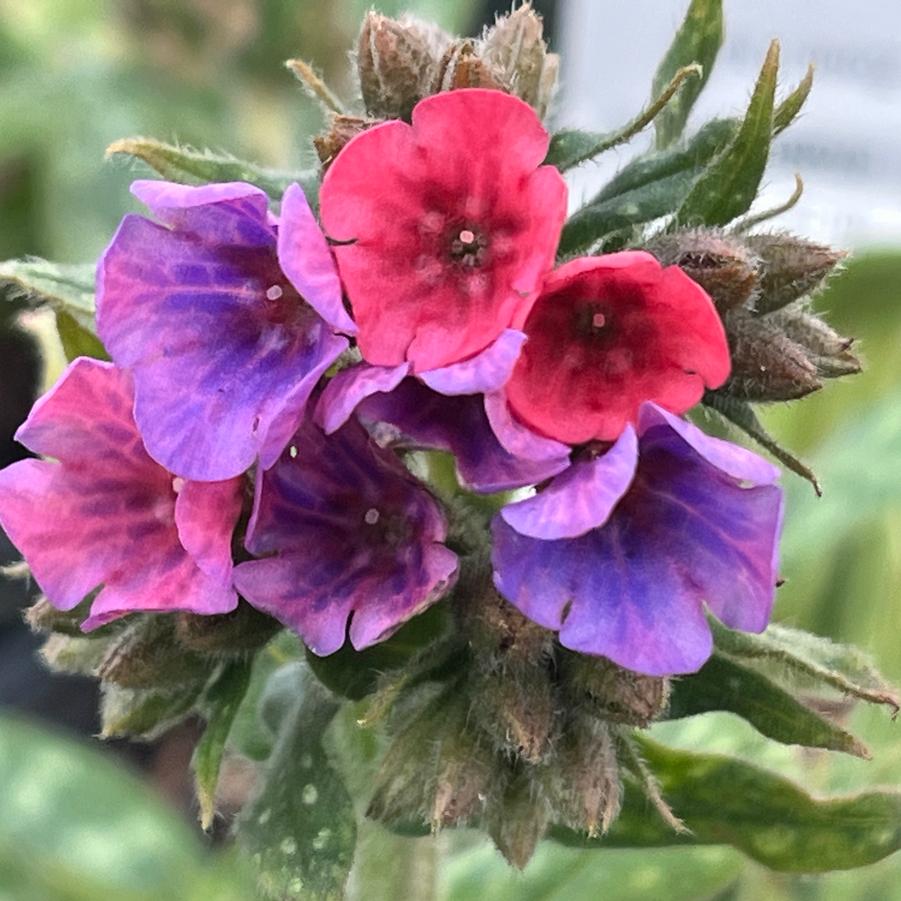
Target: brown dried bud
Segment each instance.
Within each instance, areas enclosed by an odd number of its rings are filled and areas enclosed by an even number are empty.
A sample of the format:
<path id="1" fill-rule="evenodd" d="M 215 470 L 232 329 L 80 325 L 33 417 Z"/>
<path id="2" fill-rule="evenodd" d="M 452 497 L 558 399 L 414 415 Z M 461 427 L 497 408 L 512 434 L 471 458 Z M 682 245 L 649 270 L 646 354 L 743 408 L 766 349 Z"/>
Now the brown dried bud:
<path id="1" fill-rule="evenodd" d="M 555 54 L 549 54 L 543 36 L 543 20 L 527 2 L 510 13 L 498 19 L 493 27 L 487 30 L 476 48 L 479 55 L 502 86 L 534 107 L 541 118 L 545 116 L 556 88 L 559 66 L 559 57 Z"/>
<path id="2" fill-rule="evenodd" d="M 719 311 L 723 312 L 746 304 L 754 293 L 758 278 L 758 263 L 740 239 L 715 230 L 692 229 L 659 235 L 649 242 L 646 249 L 653 253 L 663 265 L 677 265 L 691 278 L 707 291 Z"/>
<path id="3" fill-rule="evenodd" d="M 180 613 L 175 615 L 175 637 L 182 647 L 200 654 L 213 655 L 241 654 L 258 649 L 267 643 L 282 628 L 277 621 L 241 601 L 235 610 L 227 614 L 203 615 Z"/>
<path id="4" fill-rule="evenodd" d="M 442 54 L 450 40 L 450 36 L 436 28 L 409 18 L 394 20 L 371 10 L 365 17 L 357 43 L 357 62 L 364 106 L 370 115 L 377 118 L 409 118 L 415 104 L 430 92 Z"/>
<path id="5" fill-rule="evenodd" d="M 186 650 L 176 641 L 174 624 L 168 615 L 148 615 L 140 618 L 109 642 L 106 653 L 95 671 L 100 680 L 126 688 L 157 688 L 203 681 L 209 674 L 212 663 L 198 654 Z"/>
<path id="6" fill-rule="evenodd" d="M 331 121 L 329 130 L 314 137 L 313 142 L 315 148 L 324 172 L 338 154 L 350 140 L 358 134 L 383 120 L 367 119 L 351 116 L 335 115 Z"/>
<path id="7" fill-rule="evenodd" d="M 723 319 L 729 343 L 732 361 L 732 369 L 729 381 L 718 391 L 731 397 L 749 401 L 785 401 L 803 397 L 822 387 L 816 367 L 803 347 L 791 340 L 766 317 L 757 317 L 745 309 L 735 309 L 726 314 Z"/>
<path id="8" fill-rule="evenodd" d="M 525 868 L 546 831 L 552 812 L 548 797 L 540 781 L 533 780 L 533 774 L 526 770 L 513 777 L 503 794 L 490 800 L 486 813 L 486 827 L 497 848 L 509 864 L 521 870 Z"/>
<path id="9" fill-rule="evenodd" d="M 560 655 L 560 664 L 563 677 L 571 694 L 576 698 L 588 698 L 604 719 L 614 722 L 643 727 L 648 725 L 665 711 L 669 702 L 670 684 L 668 679 L 639 674 L 618 666 L 607 659 L 567 652 Z"/>
<path id="10" fill-rule="evenodd" d="M 765 314 L 782 308 L 796 300 L 813 292 L 822 287 L 828 277 L 847 254 L 841 251 L 784 233 L 751 235 L 745 238 L 747 246 L 761 261 L 760 291 L 754 305 L 757 314 Z"/>
<path id="11" fill-rule="evenodd" d="M 779 329 L 792 340 L 803 347 L 808 353 L 808 357 L 816 368 L 818 375 L 824 378 L 832 378 L 861 372 L 861 363 L 850 350 L 854 339 L 841 336 L 822 320 L 808 310 L 807 302 L 803 301 L 766 316 L 766 321 Z"/>
<path id="12" fill-rule="evenodd" d="M 623 794 L 618 763 L 615 739 L 608 724 L 589 715 L 576 717 L 568 726 L 554 765 L 555 780 L 552 801 L 555 821 L 572 829 L 585 831 L 593 838 L 606 833 L 620 812 Z"/>
<path id="13" fill-rule="evenodd" d="M 490 66 L 479 57 L 472 41 L 464 39 L 453 42 L 446 49 L 440 61 L 433 80 L 431 93 L 464 88 L 480 88 L 504 90 L 505 86 L 493 72 Z"/>

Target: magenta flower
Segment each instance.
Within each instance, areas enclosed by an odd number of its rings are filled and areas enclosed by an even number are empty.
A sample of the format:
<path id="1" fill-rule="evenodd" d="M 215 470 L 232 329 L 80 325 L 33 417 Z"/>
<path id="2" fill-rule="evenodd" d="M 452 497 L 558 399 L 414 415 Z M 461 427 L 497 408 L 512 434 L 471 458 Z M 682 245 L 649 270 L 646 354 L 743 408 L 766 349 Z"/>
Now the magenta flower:
<path id="1" fill-rule="evenodd" d="M 700 668 L 713 651 L 705 607 L 729 627 L 760 633 L 768 624 L 777 578 L 777 547 L 783 508 L 777 468 L 747 450 L 708 436 L 690 424 L 650 403 L 641 407 L 637 431 L 630 425 L 605 455 L 577 462 L 534 497 L 505 507 L 493 522 L 495 582 L 499 592 L 533 621 L 558 632 L 561 644 L 576 651 L 607 657 L 626 668 L 653 676 L 692 672 Z"/>
<path id="2" fill-rule="evenodd" d="M 31 459 L 15 463 L 0 472 L 0 523 L 27 562 L 36 581 L 54 607 L 72 609 L 101 584 L 83 627 L 87 630 L 134 611 L 189 611 L 202 614 L 224 613 L 236 607 L 237 598 L 232 586 L 231 536 L 241 507 L 241 479 L 201 483 L 175 478 L 147 455 L 132 416 L 133 392 L 129 375 L 110 364 L 82 358 L 73 362 L 55 387 L 37 403 L 16 438 L 32 451 L 55 458 L 59 462 Z"/>
<path id="3" fill-rule="evenodd" d="M 412 125 L 396 119 L 360 133 L 340 152 L 324 177 L 320 197 L 323 228 L 332 239 L 350 242 L 334 249 L 359 331 L 358 342 L 365 361 L 391 367 L 409 360 L 417 374 L 467 360 L 489 347 L 508 327 L 516 328 L 551 268 L 566 210 L 566 185 L 556 168 L 542 165 L 550 139 L 534 111 L 523 101 L 499 91 L 472 89 L 440 93 L 420 101 L 412 112 Z"/>
<path id="4" fill-rule="evenodd" d="M 330 252 L 299 186 L 286 190 L 277 227 L 270 216 L 266 195 L 256 187 L 240 183 L 187 187 L 164 182 L 138 181 L 132 190 L 164 224 L 160 225 L 136 215 L 126 216 L 98 266 L 98 331 L 116 364 L 133 371 L 136 395 L 135 416 L 150 455 L 169 470 L 190 479 L 221 480 L 243 473 L 259 458 L 264 468 L 273 464 L 298 427 L 306 402 L 318 379 L 348 345 L 334 330 L 351 333 L 356 329 L 342 306 L 341 287 Z"/>
<path id="5" fill-rule="evenodd" d="M 385 639 L 401 624 L 440 598 L 451 585 L 457 566 L 457 556 L 443 545 L 448 525 L 435 499 L 402 465 L 392 452 L 377 447 L 358 423 L 352 421 L 329 438 L 307 421 L 274 466 L 258 475 L 254 509 L 248 528 L 246 547 L 253 554 L 265 558 L 239 564 L 235 570 L 235 586 L 249 602 L 299 633 L 309 648 L 318 655 L 329 655 L 343 646 L 347 632 L 353 646 L 359 650 Z"/>

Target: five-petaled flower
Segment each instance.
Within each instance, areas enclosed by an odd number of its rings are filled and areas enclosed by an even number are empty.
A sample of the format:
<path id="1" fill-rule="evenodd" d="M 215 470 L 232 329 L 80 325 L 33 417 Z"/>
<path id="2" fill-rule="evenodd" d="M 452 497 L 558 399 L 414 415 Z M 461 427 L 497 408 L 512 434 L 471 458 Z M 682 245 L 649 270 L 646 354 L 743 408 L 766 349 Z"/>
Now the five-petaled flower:
<path id="1" fill-rule="evenodd" d="M 682 413 L 699 402 L 705 389 L 722 385 L 730 372 L 730 357 L 723 325 L 708 295 L 677 266 L 662 268 L 655 258 L 646 252 L 633 251 L 578 259 L 559 267 L 547 280 L 522 329 L 528 338 L 504 391 L 510 410 L 521 422 L 548 437 L 574 445 L 591 440 L 614 441 L 628 423 L 635 423 L 640 405 L 649 400 L 674 413 Z"/>
<path id="2" fill-rule="evenodd" d="M 307 421 L 274 466 L 258 476 L 254 506 L 245 542 L 250 553 L 265 558 L 241 563 L 235 569 L 235 586 L 250 603 L 297 631 L 311 650 L 318 655 L 329 655 L 343 646 L 347 632 L 354 648 L 363 649 L 388 637 L 401 624 L 440 598 L 453 582 L 458 557 L 443 544 L 448 527 L 437 501 L 402 465 L 394 454 L 375 445 L 365 430 L 353 420 L 330 437 Z"/>
<path id="3" fill-rule="evenodd" d="M 129 375 L 108 363 L 80 358 L 72 363 L 54 389 L 39 401 L 17 433 L 17 439 L 32 451 L 55 458 L 59 462 L 31 459 L 20 461 L 0 471 L 0 524 L 25 558 L 40 588 L 55 607 L 71 610 L 102 584 L 83 627 L 89 630 L 132 611 L 189 611 L 206 615 L 232 611 L 238 602 L 232 586 L 231 536 L 241 507 L 241 479 L 199 483 L 175 477 L 147 455 L 132 416 L 133 392 Z"/>
<path id="4" fill-rule="evenodd" d="M 291 185 L 284 195 L 277 227 L 268 210 L 267 196 L 258 188 L 241 183 L 189 187 L 163 182 L 136 182 L 131 189 L 165 225 L 134 215 L 126 216 L 98 266 L 98 331 L 115 363 L 133 372 L 136 392 L 135 416 L 149 453 L 169 470 L 191 479 L 220 480 L 245 472 L 258 457 L 264 467 L 273 464 L 297 428 L 309 396 L 320 377 L 348 345 L 334 330 L 355 331 L 343 306 L 339 279 L 328 247 L 299 186 Z"/>
<path id="5" fill-rule="evenodd" d="M 320 200 L 323 229 L 339 243 L 334 250 L 359 331 L 357 339 L 365 361 L 391 367 L 408 359 L 417 373 L 465 360 L 484 350 L 509 327 L 517 328 L 553 263 L 566 208 L 566 186 L 556 168 L 542 165 L 550 139 L 534 111 L 521 100 L 498 91 L 468 88 L 427 97 L 413 109 L 412 125 L 398 120 L 378 125 L 356 136 L 338 155 L 323 179 Z"/>
<path id="6" fill-rule="evenodd" d="M 493 522 L 495 583 L 499 591 L 532 621 L 558 632 L 561 644 L 575 651 L 604 656 L 631 670 L 655 676 L 695 672 L 712 654 L 711 630 L 705 618 L 705 606 L 729 627 L 760 633 L 768 624 L 777 578 L 777 546 L 783 510 L 777 469 L 753 453 L 708 435 L 651 403 L 641 407 L 637 430 L 628 425 L 616 443 L 604 455 L 578 461 L 534 497 L 504 507 Z"/>

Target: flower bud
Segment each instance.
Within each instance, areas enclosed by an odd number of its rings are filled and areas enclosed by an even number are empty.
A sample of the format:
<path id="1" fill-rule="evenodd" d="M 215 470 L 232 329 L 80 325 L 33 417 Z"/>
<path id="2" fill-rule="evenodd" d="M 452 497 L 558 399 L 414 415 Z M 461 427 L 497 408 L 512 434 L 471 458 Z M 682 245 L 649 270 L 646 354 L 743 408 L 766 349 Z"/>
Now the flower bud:
<path id="1" fill-rule="evenodd" d="M 168 690 L 138 690 L 105 683 L 102 687 L 100 715 L 101 721 L 101 739 L 124 737 L 152 741 L 187 717 L 191 711 L 203 685 L 198 683 L 175 687 Z"/>
<path id="2" fill-rule="evenodd" d="M 555 54 L 549 54 L 543 36 L 543 20 L 527 2 L 510 13 L 498 19 L 493 27 L 487 30 L 477 46 L 478 54 L 506 89 L 531 105 L 542 119 L 546 114 L 556 88 L 559 66 L 559 57 Z"/>
<path id="3" fill-rule="evenodd" d="M 97 668 L 96 675 L 104 682 L 112 683 L 125 688 L 152 688 L 202 682 L 209 674 L 212 663 L 198 654 L 184 649 L 176 640 L 174 623 L 168 615 L 141 616 L 108 643 L 106 653 Z"/>
<path id="4" fill-rule="evenodd" d="M 757 317 L 743 309 L 734 309 L 725 315 L 724 320 L 732 361 L 732 370 L 729 380 L 719 391 L 732 397 L 749 401 L 785 401 L 800 398 L 822 387 L 816 367 L 803 348 L 788 337 L 765 317 Z"/>
<path id="5" fill-rule="evenodd" d="M 758 263 L 739 238 L 711 229 L 692 229 L 658 235 L 647 244 L 646 249 L 653 253 L 663 265 L 677 265 L 709 294 L 720 313 L 746 304 L 754 293 L 758 278 Z"/>
<path id="6" fill-rule="evenodd" d="M 62 611 L 53 606 L 46 598 L 40 597 L 29 607 L 24 612 L 24 619 L 34 633 L 56 633 L 76 637 L 94 637 L 96 632 L 86 634 L 81 631 L 80 624 L 86 617 L 87 613 L 81 605 L 71 610 Z"/>
<path id="7" fill-rule="evenodd" d="M 784 233 L 751 235 L 745 238 L 747 246 L 761 261 L 760 291 L 754 305 L 757 314 L 765 314 L 779 309 L 820 288 L 846 254 L 840 251 Z"/>
<path id="8" fill-rule="evenodd" d="M 643 727 L 648 725 L 665 711 L 669 702 L 670 686 L 668 679 L 639 674 L 618 666 L 607 659 L 568 652 L 560 656 L 560 666 L 563 679 L 571 695 L 577 699 L 588 699 L 604 719 L 614 722 Z"/>
<path id="9" fill-rule="evenodd" d="M 439 60 L 451 38 L 439 29 L 408 18 L 394 20 L 370 10 L 364 19 L 357 45 L 357 63 L 363 100 L 366 111 L 373 117 L 409 119 L 416 102 L 427 95 L 434 80 Z"/>
<path id="10" fill-rule="evenodd" d="M 449 44 L 440 61 L 432 85 L 431 93 L 464 88 L 480 88 L 505 90 L 505 86 L 489 65 L 480 58 L 472 41 L 463 39 Z"/>
<path id="11" fill-rule="evenodd" d="M 328 131 L 313 137 L 313 143 L 324 171 L 352 138 L 374 125 L 378 124 L 380 120 L 359 118 L 354 116 L 336 115 L 331 119 L 330 127 Z"/>
<path id="12" fill-rule="evenodd" d="M 240 654 L 255 650 L 265 645 L 281 628 L 280 623 L 241 600 L 235 610 L 227 614 L 201 615 L 186 613 L 175 614 L 175 638 L 185 648 L 203 655 L 212 654 L 217 655 Z"/>
<path id="13" fill-rule="evenodd" d="M 103 659 L 107 651 L 106 642 L 82 636 L 71 636 L 54 632 L 46 641 L 40 651 L 41 657 L 48 668 L 54 672 L 77 675 L 94 675 L 97 667 Z"/>
<path id="14" fill-rule="evenodd" d="M 544 790 L 540 780 L 536 781 L 527 768 L 515 775 L 507 786 L 505 791 L 496 798 L 491 799 L 486 812 L 486 827 L 497 848 L 509 864 L 521 870 L 528 864 L 550 821 L 552 811 L 547 794 Z"/>
<path id="15" fill-rule="evenodd" d="M 615 739 L 608 724 L 590 715 L 575 716 L 566 729 L 554 766 L 556 776 L 552 802 L 555 821 L 572 829 L 584 831 L 593 838 L 606 833 L 618 815 L 622 801 L 622 783 L 620 778 Z"/>
<path id="16" fill-rule="evenodd" d="M 433 831 L 446 827 L 466 825 L 479 816 L 495 781 L 500 762 L 472 731 L 462 724 L 454 736 L 450 734 L 439 750 L 437 775 L 431 812 L 431 823 Z"/>
<path id="17" fill-rule="evenodd" d="M 860 361 L 850 351 L 854 339 L 842 337 L 822 320 L 807 309 L 807 303 L 793 304 L 765 317 L 767 321 L 782 331 L 785 335 L 805 349 L 819 376 L 829 378 L 858 373 L 861 369 Z"/>

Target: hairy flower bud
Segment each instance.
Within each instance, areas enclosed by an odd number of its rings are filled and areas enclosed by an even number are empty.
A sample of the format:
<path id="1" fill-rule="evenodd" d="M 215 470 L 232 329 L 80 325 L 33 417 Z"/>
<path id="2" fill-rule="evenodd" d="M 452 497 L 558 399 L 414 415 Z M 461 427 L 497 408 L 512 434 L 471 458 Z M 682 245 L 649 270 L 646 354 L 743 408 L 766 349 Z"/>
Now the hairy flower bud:
<path id="1" fill-rule="evenodd" d="M 658 235 L 649 242 L 646 248 L 664 265 L 677 265 L 709 294 L 720 313 L 746 304 L 752 296 L 757 285 L 758 263 L 741 239 L 713 229 L 691 229 Z"/>
<path id="2" fill-rule="evenodd" d="M 618 666 L 607 659 L 567 652 L 560 655 L 560 666 L 563 679 L 571 695 L 577 699 L 589 699 L 604 719 L 614 722 L 643 727 L 648 725 L 665 711 L 669 702 L 670 686 L 668 679 L 638 674 Z"/>
<path id="3" fill-rule="evenodd" d="M 750 235 L 745 238 L 746 245 L 761 261 L 760 291 L 754 305 L 757 314 L 765 314 L 782 308 L 796 300 L 819 289 L 845 256 L 844 252 L 784 233 Z"/>
<path id="4" fill-rule="evenodd" d="M 765 317 L 766 321 L 778 328 L 789 338 L 804 348 L 821 378 L 832 378 L 861 372 L 860 362 L 850 350 L 854 339 L 841 336 L 822 320 L 809 311 L 807 302 L 801 300 Z"/>
<path id="5" fill-rule="evenodd" d="M 78 675 L 94 675 L 97 665 L 102 661 L 107 649 L 105 642 L 85 637 L 70 636 L 65 634 L 55 633 L 49 637 L 40 650 L 41 657 L 49 669 L 55 672 Z"/>
<path id="6" fill-rule="evenodd" d="M 554 765 L 555 779 L 552 803 L 555 821 L 572 829 L 586 832 L 593 838 L 606 833 L 618 815 L 622 801 L 622 783 L 620 778 L 615 739 L 608 724 L 591 716 L 575 716 L 567 727 Z"/>
<path id="7" fill-rule="evenodd" d="M 463 88 L 482 88 L 504 90 L 505 88 L 499 77 L 495 74 L 489 64 L 480 58 L 473 41 L 462 39 L 454 42 L 447 47 L 439 63 L 432 86 L 432 93 Z"/>
<path id="8" fill-rule="evenodd" d="M 541 118 L 546 114 L 556 87 L 560 58 L 555 54 L 549 54 L 543 36 L 543 20 L 527 2 L 508 14 L 498 19 L 493 27 L 487 30 L 477 46 L 478 53 L 505 88 L 535 108 Z"/>
<path id="9" fill-rule="evenodd" d="M 466 825 L 480 814 L 496 779 L 499 761 L 471 730 L 461 723 L 461 727 L 444 742 L 439 750 L 437 774 L 431 811 L 431 825 L 434 832 L 444 827 Z"/>
<path id="10" fill-rule="evenodd" d="M 107 650 L 95 673 L 103 681 L 127 688 L 150 688 L 203 681 L 209 674 L 212 663 L 198 654 L 184 649 L 175 638 L 175 625 L 170 617 L 149 615 L 138 619 L 108 643 Z"/>
<path id="11" fill-rule="evenodd" d="M 486 827 L 497 848 L 511 865 L 521 870 L 528 864 L 551 819 L 552 810 L 547 792 L 543 790 L 541 780 L 535 780 L 531 771 L 523 770 L 513 777 L 503 794 L 491 801 L 486 812 Z"/>
<path id="12" fill-rule="evenodd" d="M 743 309 L 735 309 L 726 314 L 724 319 L 732 360 L 732 372 L 728 381 L 718 392 L 740 399 L 751 401 L 786 401 L 800 398 L 822 387 L 816 367 L 803 348 L 788 337 L 765 317 L 757 317 Z"/>
<path id="13" fill-rule="evenodd" d="M 427 25 L 407 17 L 396 21 L 371 10 L 365 17 L 357 43 L 357 63 L 364 106 L 369 115 L 378 118 L 399 118 L 408 119 L 417 101 L 429 93 L 441 56 L 450 40 L 448 35 L 436 27 Z"/>
<path id="14" fill-rule="evenodd" d="M 354 116 L 336 115 L 331 118 L 329 130 L 313 138 L 313 143 L 324 171 L 349 141 L 358 134 L 383 120 L 375 119 L 366 119 Z"/>
<path id="15" fill-rule="evenodd" d="M 62 611 L 55 607 L 44 597 L 40 597 L 29 607 L 24 611 L 24 618 L 31 630 L 37 633 L 56 633 L 69 636 L 86 637 L 94 637 L 97 632 L 86 634 L 81 631 L 80 624 L 87 616 L 85 609 L 80 605 L 72 610 Z"/>
<path id="16" fill-rule="evenodd" d="M 265 645 L 281 628 L 280 623 L 241 600 L 234 611 L 226 614 L 206 615 L 179 613 L 174 617 L 176 639 L 186 649 L 206 655 L 241 654 L 255 650 Z"/>

